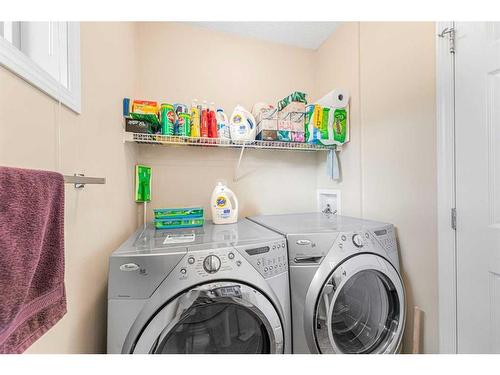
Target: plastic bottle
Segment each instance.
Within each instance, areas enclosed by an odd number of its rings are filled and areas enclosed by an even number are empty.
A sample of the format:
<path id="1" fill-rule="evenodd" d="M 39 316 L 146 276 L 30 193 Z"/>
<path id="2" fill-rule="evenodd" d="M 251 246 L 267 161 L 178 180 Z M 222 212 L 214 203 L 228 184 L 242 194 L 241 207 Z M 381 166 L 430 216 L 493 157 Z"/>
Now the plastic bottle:
<path id="1" fill-rule="evenodd" d="M 215 109 L 215 104 L 212 102 L 209 108 L 208 117 L 208 136 L 211 138 L 217 138 L 218 136 L 217 127 L 217 123 Z"/>
<path id="2" fill-rule="evenodd" d="M 201 114 L 198 107 L 198 100 L 194 99 L 192 102 L 191 108 L 190 113 L 191 111 L 191 129 L 190 136 L 193 137 L 200 137 L 200 126 Z"/>
<path id="3" fill-rule="evenodd" d="M 236 223 L 238 219 L 238 201 L 233 191 L 228 188 L 223 180 L 219 180 L 213 191 L 210 204 L 212 211 L 212 219 L 214 224 L 229 224 Z"/>
<path id="4" fill-rule="evenodd" d="M 239 141 L 248 141 L 255 140 L 256 132 L 256 123 L 254 118 L 252 114 L 243 107 L 237 104 L 231 116 L 230 121 L 230 135 L 232 140 Z"/>
<path id="5" fill-rule="evenodd" d="M 206 138 L 208 138 L 209 134 L 208 133 L 208 110 L 206 109 L 202 109 L 201 113 L 200 132 L 200 136 Z"/>
<path id="6" fill-rule="evenodd" d="M 217 111 L 216 115 L 217 123 L 217 130 L 218 138 L 223 139 L 230 139 L 229 121 L 227 116 L 223 110 L 224 109 L 218 108 Z"/>

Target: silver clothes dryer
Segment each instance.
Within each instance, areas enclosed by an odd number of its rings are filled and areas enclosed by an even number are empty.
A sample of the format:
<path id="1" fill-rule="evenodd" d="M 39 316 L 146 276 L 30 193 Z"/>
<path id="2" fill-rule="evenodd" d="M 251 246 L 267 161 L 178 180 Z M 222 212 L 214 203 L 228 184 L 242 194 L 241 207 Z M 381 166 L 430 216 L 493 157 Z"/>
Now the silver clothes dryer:
<path id="1" fill-rule="evenodd" d="M 147 353 L 151 354 L 174 353 L 231 353 L 291 353 L 291 325 L 286 240 L 282 235 L 244 219 L 235 224 L 215 225 L 209 222 L 202 228 L 187 230 L 159 230 L 149 227 L 145 230 L 139 230 L 110 256 L 108 298 L 108 353 Z"/>
<path id="2" fill-rule="evenodd" d="M 320 213 L 258 216 L 249 219 L 287 237 L 288 245 L 292 315 L 293 353 L 394 353 L 399 352 L 405 323 L 405 293 L 400 271 L 394 226 L 390 224 Z"/>

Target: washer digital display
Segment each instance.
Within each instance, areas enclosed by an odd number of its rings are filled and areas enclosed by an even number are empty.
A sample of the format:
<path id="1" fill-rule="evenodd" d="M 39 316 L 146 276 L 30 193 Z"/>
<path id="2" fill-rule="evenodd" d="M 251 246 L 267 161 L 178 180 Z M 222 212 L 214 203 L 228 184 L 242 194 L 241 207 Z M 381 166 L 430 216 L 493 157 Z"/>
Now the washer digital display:
<path id="1" fill-rule="evenodd" d="M 247 253 L 252 256 L 255 255 L 263 254 L 269 252 L 270 248 L 267 246 L 263 247 L 262 247 L 250 249 L 246 250 Z"/>

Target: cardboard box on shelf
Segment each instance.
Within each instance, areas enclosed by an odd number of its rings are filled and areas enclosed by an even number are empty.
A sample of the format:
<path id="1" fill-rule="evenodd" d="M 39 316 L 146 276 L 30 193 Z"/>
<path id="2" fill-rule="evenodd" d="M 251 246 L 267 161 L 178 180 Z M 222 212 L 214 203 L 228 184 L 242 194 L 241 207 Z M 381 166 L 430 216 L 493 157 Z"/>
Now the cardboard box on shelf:
<path id="1" fill-rule="evenodd" d="M 256 138 L 257 140 L 268 141 L 277 141 L 278 139 L 277 130 L 263 130 L 257 134 Z"/>
<path id="2" fill-rule="evenodd" d="M 290 120 L 290 116 L 289 113 L 285 113 L 280 111 L 279 113 L 278 111 L 278 128 L 277 126 L 278 131 L 291 131 L 292 129 L 292 124 Z"/>
<path id="3" fill-rule="evenodd" d="M 256 139 L 260 140 L 264 140 L 271 141 L 277 140 L 277 133 L 278 125 L 277 110 L 274 108 L 270 108 L 268 109 L 264 109 L 259 112 L 256 117 L 257 127 L 257 134 Z"/>
<path id="4" fill-rule="evenodd" d="M 305 143 L 305 134 L 304 132 L 292 131 L 291 138 L 292 142 L 303 143 Z"/>
<path id="5" fill-rule="evenodd" d="M 143 120 L 138 120 L 130 118 L 125 118 L 125 131 L 127 132 L 140 133 L 152 133 L 152 125 L 149 123 Z"/>
<path id="6" fill-rule="evenodd" d="M 278 130 L 277 135 L 278 141 L 287 142 L 291 142 L 292 140 L 292 132 L 289 130 Z"/>

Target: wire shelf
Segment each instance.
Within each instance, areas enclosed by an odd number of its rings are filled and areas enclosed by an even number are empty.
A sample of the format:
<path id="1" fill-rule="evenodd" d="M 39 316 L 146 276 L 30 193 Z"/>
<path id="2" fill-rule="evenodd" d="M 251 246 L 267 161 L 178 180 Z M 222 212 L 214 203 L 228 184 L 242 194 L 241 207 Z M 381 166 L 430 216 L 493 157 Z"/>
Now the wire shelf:
<path id="1" fill-rule="evenodd" d="M 171 136 L 155 134 L 137 133 L 125 132 L 124 138 L 126 142 L 132 142 L 146 144 L 168 145 L 187 146 L 221 147 L 234 148 L 270 149 L 279 150 L 308 151 L 327 151 L 336 149 L 335 145 L 330 146 L 314 144 L 273 141 L 261 141 L 257 140 L 251 141 L 234 141 L 225 139 L 213 138 L 193 137 Z"/>

